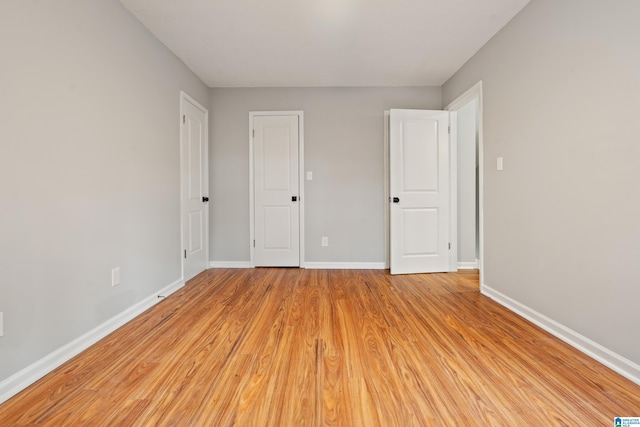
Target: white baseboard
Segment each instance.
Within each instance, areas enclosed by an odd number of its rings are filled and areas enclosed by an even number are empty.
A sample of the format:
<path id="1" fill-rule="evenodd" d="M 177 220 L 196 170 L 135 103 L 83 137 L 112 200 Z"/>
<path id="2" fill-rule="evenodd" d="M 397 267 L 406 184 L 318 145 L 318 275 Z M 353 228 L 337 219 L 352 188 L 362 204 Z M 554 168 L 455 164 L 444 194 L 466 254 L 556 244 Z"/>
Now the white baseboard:
<path id="1" fill-rule="evenodd" d="M 304 262 L 304 268 L 309 269 L 385 269 L 385 262 L 320 262 Z"/>
<path id="2" fill-rule="evenodd" d="M 597 343 L 555 321 L 488 286 L 483 285 L 480 292 L 512 311 L 516 313 L 589 356 L 637 384 L 640 385 L 640 365 L 633 362 Z"/>
<path id="3" fill-rule="evenodd" d="M 134 305 L 88 332 L 14 374 L 0 383 L 0 404 L 4 402 L 55 369 L 136 317 L 162 300 L 158 295 L 168 296 L 184 286 L 184 281 L 180 279 Z"/>
<path id="4" fill-rule="evenodd" d="M 251 261 L 211 261 L 210 264 L 211 268 L 240 268 L 244 269 L 248 268 L 252 268 Z"/>
<path id="5" fill-rule="evenodd" d="M 469 269 L 478 269 L 478 264 L 477 260 L 474 262 L 459 262 L 457 263 L 457 267 L 460 271 L 461 268 L 462 270 Z"/>

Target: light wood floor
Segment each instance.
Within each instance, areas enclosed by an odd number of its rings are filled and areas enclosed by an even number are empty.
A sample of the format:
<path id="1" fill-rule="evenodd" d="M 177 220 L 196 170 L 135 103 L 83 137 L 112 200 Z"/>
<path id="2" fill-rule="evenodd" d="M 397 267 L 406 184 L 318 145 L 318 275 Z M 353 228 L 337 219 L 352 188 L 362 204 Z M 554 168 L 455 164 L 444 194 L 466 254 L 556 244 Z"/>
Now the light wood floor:
<path id="1" fill-rule="evenodd" d="M 504 426 L 612 426 L 614 416 L 640 416 L 640 387 L 625 379 L 479 294 L 477 274 L 440 274 L 391 277 L 386 271 L 271 269 L 235 270 L 209 270 L 189 282 L 187 286 L 15 397 L 0 406 L 0 426 L 43 425 L 67 426 L 182 425 L 207 426 Z"/>

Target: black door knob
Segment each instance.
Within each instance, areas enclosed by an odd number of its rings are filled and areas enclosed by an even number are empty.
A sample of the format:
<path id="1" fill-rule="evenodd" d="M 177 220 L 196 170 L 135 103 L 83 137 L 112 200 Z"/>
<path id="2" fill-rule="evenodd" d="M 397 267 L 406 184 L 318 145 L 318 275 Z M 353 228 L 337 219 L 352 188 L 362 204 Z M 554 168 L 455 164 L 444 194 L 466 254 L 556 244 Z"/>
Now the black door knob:
<path id="1" fill-rule="evenodd" d="M 291 200 L 294 202 L 298 201 L 297 200 L 297 196 L 292 196 Z"/>
<path id="2" fill-rule="evenodd" d="M 204 203 L 209 201 L 209 197 L 203 196 L 202 198 L 202 202 Z"/>
<path id="3" fill-rule="evenodd" d="M 397 197 L 393 197 L 393 203 L 399 203 L 400 199 Z"/>

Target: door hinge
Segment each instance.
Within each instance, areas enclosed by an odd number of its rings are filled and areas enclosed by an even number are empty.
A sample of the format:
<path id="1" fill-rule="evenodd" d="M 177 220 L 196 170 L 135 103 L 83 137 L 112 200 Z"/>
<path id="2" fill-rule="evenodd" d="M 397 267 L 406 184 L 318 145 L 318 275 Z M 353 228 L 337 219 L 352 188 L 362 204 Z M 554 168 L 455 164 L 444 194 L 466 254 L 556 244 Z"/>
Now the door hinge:
<path id="1" fill-rule="evenodd" d="M 448 126 L 448 133 L 450 136 L 451 132 L 451 126 Z"/>
<path id="2" fill-rule="evenodd" d="M 256 129 L 252 130 L 252 137 L 255 138 L 255 130 Z"/>
<path id="3" fill-rule="evenodd" d="M 256 241 L 254 239 L 253 242 L 253 247 L 255 248 Z"/>
<path id="4" fill-rule="evenodd" d="M 185 248 L 184 253 L 184 257 L 186 260 L 187 256 L 187 252 Z"/>
<path id="5" fill-rule="evenodd" d="M 183 124 L 187 123 L 186 122 L 186 115 L 183 115 Z"/>
<path id="6" fill-rule="evenodd" d="M 448 245 L 448 249 L 451 250 L 451 244 L 449 241 Z"/>

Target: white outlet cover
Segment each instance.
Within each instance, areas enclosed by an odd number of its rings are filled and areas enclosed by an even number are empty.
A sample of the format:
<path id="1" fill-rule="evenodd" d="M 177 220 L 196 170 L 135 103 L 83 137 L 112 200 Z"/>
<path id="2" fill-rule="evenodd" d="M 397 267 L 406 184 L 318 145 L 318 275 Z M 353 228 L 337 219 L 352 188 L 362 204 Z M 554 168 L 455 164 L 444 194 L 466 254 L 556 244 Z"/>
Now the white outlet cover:
<path id="1" fill-rule="evenodd" d="M 120 274 L 120 268 L 118 267 L 112 269 L 112 286 L 116 286 L 120 284 L 121 283 Z"/>
<path id="2" fill-rule="evenodd" d="M 498 157 L 497 160 L 497 164 L 496 164 L 498 172 L 503 170 L 503 157 Z"/>
<path id="3" fill-rule="evenodd" d="M 314 178 L 313 177 L 312 171 L 307 171 L 306 179 L 310 181 Z"/>

